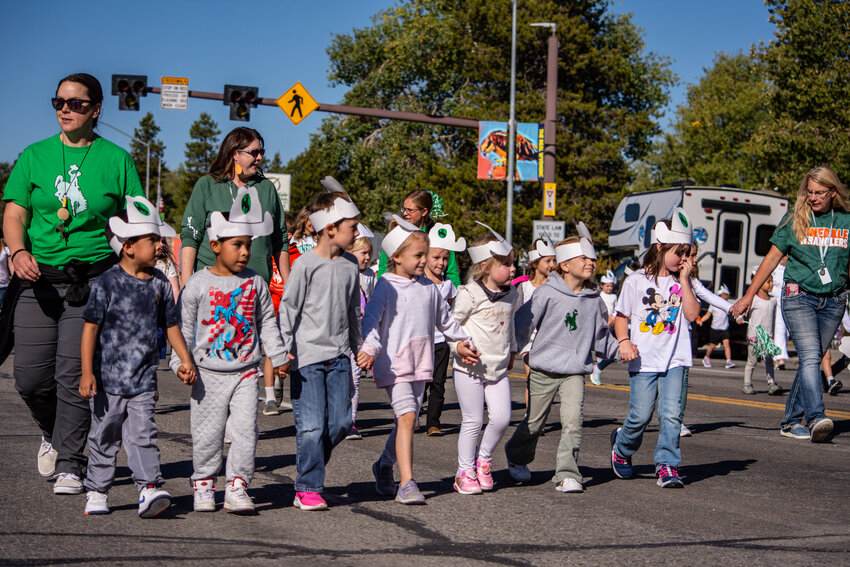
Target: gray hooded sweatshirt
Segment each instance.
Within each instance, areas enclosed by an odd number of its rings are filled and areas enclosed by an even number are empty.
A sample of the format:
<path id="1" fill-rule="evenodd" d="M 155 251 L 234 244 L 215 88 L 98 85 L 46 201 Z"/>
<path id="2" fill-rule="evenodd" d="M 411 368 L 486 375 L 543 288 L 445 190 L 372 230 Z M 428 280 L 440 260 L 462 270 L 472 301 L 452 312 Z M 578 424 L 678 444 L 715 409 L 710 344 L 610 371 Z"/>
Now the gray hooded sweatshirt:
<path id="1" fill-rule="evenodd" d="M 592 371 L 594 350 L 601 357 L 614 358 L 618 350 L 617 341 L 609 331 L 607 310 L 597 290 L 572 291 L 557 272 L 552 272 L 545 283 L 536 290 L 531 299 L 518 310 L 515 317 L 516 336 L 519 344 L 526 344 L 533 332 L 537 331 L 529 353 L 528 365 L 533 369 L 547 373 L 565 376 L 587 374 Z"/>

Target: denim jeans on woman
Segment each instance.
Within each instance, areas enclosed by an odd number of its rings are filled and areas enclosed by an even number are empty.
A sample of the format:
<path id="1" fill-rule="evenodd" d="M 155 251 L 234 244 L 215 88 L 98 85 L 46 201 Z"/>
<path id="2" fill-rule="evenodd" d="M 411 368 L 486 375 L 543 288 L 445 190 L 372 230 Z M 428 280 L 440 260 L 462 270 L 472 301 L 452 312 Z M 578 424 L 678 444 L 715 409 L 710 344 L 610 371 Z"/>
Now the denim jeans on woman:
<path id="1" fill-rule="evenodd" d="M 794 295 L 785 295 L 782 299 L 782 313 L 794 344 L 799 361 L 798 369 L 787 399 L 785 415 L 781 425 L 782 429 L 790 429 L 793 425 L 800 424 L 805 417 L 808 426 L 825 417 L 820 374 L 821 361 L 831 342 L 842 319 L 846 306 L 847 291 L 831 297 L 820 297 L 802 292 Z"/>
<path id="2" fill-rule="evenodd" d="M 654 456 L 655 467 L 662 465 L 677 467 L 681 460 L 681 452 L 679 447 L 681 400 L 685 367 L 675 367 L 663 372 L 642 372 L 630 374 L 630 410 L 618 435 L 614 447 L 616 454 L 624 458 L 630 458 L 640 447 L 646 426 L 650 423 L 657 399 L 660 429 Z"/>

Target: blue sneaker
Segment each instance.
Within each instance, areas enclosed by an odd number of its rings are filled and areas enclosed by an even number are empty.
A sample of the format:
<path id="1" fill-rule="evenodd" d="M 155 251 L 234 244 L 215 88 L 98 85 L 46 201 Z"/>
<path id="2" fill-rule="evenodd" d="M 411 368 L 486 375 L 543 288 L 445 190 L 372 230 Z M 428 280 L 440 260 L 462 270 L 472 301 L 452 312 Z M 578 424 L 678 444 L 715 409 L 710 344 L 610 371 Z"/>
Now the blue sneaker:
<path id="1" fill-rule="evenodd" d="M 395 496 L 397 492 L 396 486 L 393 475 L 393 467 L 382 467 L 380 459 L 374 463 L 373 462 L 372 470 L 375 480 L 375 489 L 378 494 L 384 496 Z"/>
<path id="2" fill-rule="evenodd" d="M 683 488 L 684 484 L 679 476 L 676 468 L 668 465 L 660 465 L 656 472 L 658 477 L 657 484 L 659 487 L 666 488 Z"/>
<path id="3" fill-rule="evenodd" d="M 791 438 L 798 439 L 806 440 L 811 439 L 811 435 L 808 429 L 799 423 L 798 423 L 788 428 L 781 428 L 779 433 L 783 436 Z"/>
<path id="4" fill-rule="evenodd" d="M 616 442 L 618 432 L 621 430 L 618 428 L 611 433 L 611 460 L 612 468 L 616 476 L 623 479 L 631 478 L 633 474 L 633 470 L 630 458 L 623 458 L 617 455 L 614 450 L 614 446 Z"/>

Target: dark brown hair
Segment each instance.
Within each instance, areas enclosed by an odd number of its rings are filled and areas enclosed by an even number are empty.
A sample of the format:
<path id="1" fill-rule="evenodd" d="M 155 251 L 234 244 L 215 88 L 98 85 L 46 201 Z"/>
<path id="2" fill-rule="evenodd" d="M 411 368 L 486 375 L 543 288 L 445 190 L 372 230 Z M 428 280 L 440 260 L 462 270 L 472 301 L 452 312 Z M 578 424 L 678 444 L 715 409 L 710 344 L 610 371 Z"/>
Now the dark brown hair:
<path id="1" fill-rule="evenodd" d="M 237 150 L 246 148 L 255 140 L 260 142 L 261 147 L 264 147 L 264 140 L 260 133 L 255 129 L 244 127 L 237 127 L 227 134 L 220 147 L 219 152 L 210 167 L 209 174 L 219 182 L 225 180 L 233 169 L 234 165 L 233 153 Z M 258 172 L 258 176 L 262 176 L 262 172 Z"/>
<path id="2" fill-rule="evenodd" d="M 86 73 L 74 73 L 60 80 L 57 86 L 56 91 L 58 95 L 58 90 L 64 82 L 74 82 L 82 85 L 87 89 L 87 93 L 92 105 L 101 104 L 103 100 L 103 92 L 102 87 L 98 79 L 91 75 Z M 93 120 L 93 127 L 97 127 L 98 118 L 96 116 Z"/>
<path id="3" fill-rule="evenodd" d="M 316 212 L 331 209 L 334 205 L 336 199 L 341 198 L 347 201 L 351 202 L 351 198 L 346 193 L 340 192 L 320 192 L 314 197 L 309 209 L 308 216 Z M 325 227 L 318 227 L 314 226 L 313 228 L 316 234 L 321 234 Z M 341 219 L 334 224 L 335 227 L 339 227 L 342 222 L 347 219 Z"/>

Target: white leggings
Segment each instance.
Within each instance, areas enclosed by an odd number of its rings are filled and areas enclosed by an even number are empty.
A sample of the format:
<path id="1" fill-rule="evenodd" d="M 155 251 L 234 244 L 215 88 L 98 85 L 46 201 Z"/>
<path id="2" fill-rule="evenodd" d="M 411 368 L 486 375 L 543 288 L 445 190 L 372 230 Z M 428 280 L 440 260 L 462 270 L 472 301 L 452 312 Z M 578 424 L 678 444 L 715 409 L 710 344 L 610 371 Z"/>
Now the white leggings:
<path id="1" fill-rule="evenodd" d="M 487 460 L 491 459 L 493 451 L 503 437 L 510 421 L 511 413 L 511 396 L 509 380 L 506 376 L 494 382 L 482 380 L 471 376 L 455 368 L 453 380 L 462 415 L 462 422 L 458 439 L 458 470 L 468 470 L 474 467 L 476 458 Z M 476 455 L 476 447 L 483 422 L 485 400 L 489 416 L 489 421 L 483 435 Z"/>

